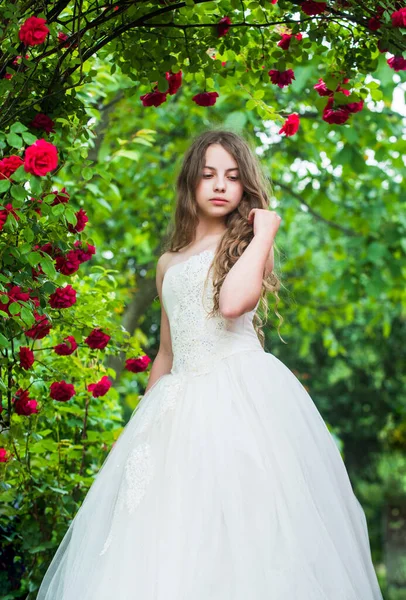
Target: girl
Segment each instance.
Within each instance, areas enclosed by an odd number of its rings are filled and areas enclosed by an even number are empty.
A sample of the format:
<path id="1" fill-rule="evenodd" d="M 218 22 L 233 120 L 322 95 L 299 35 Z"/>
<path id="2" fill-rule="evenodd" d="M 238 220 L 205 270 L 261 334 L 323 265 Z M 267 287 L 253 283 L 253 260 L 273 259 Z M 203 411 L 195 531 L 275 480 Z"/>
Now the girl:
<path id="1" fill-rule="evenodd" d="M 366 517 L 353 491 L 340 452 L 307 391 L 289 369 L 273 355 L 264 351 L 256 310 L 261 299 L 265 307 L 268 290 L 277 295 L 280 283 L 273 271 L 273 245 L 282 218 L 269 208 L 268 191 L 254 154 L 244 139 L 228 131 L 207 131 L 194 140 L 185 157 L 177 182 L 175 225 L 168 250 L 158 259 L 156 281 L 162 309 L 159 351 L 152 367 L 146 393 L 103 465 L 51 563 L 37 596 L 38 600 L 382 600 L 370 554 Z"/>

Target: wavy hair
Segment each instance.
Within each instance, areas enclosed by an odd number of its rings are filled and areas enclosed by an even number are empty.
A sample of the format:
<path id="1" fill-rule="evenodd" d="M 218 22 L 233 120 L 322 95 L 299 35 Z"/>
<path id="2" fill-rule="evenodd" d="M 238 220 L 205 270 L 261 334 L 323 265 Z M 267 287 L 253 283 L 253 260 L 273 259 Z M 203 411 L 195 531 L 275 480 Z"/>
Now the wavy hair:
<path id="1" fill-rule="evenodd" d="M 262 171 L 257 157 L 246 141 L 236 133 L 221 129 L 207 130 L 196 137 L 186 152 L 176 182 L 177 201 L 170 233 L 166 248 L 172 252 L 177 252 L 194 241 L 198 218 L 195 191 L 200 179 L 204 167 L 206 150 L 211 144 L 219 144 L 234 158 L 238 165 L 243 189 L 243 194 L 238 207 L 226 216 L 225 224 L 227 228 L 220 241 L 212 264 L 213 274 L 213 307 L 208 316 L 220 316 L 219 305 L 220 290 L 227 274 L 253 238 L 253 224 L 248 221 L 248 214 L 252 208 L 269 209 L 269 185 Z M 263 348 L 265 338 L 263 329 L 268 317 L 268 293 L 272 293 L 275 297 L 274 311 L 279 320 L 278 335 L 285 344 L 279 333 L 283 320 L 277 309 L 280 300 L 278 292 L 282 284 L 274 269 L 263 278 L 259 306 L 265 317 L 265 323 L 255 311 L 253 325 Z M 275 243 L 274 249 L 279 253 Z"/>

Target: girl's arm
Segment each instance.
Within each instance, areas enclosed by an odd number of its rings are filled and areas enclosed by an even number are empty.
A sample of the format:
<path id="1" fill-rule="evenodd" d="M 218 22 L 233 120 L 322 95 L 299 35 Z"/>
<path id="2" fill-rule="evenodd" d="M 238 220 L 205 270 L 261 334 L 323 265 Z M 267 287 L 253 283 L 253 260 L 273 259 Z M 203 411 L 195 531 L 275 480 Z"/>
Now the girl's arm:
<path id="1" fill-rule="evenodd" d="M 222 315 L 226 318 L 236 318 L 249 311 L 254 310 L 261 295 L 263 276 L 273 268 L 273 243 L 281 221 L 281 217 L 276 212 L 265 209 L 252 208 L 248 216 L 248 220 L 253 223 L 254 237 L 236 262 L 227 274 L 220 291 L 219 308 Z"/>
<path id="2" fill-rule="evenodd" d="M 163 305 L 162 296 L 162 282 L 167 258 L 164 255 L 158 260 L 156 274 L 156 285 L 161 304 L 160 344 L 158 352 L 155 358 L 151 369 L 149 378 L 145 393 L 149 390 L 160 377 L 171 372 L 173 361 L 173 355 L 170 330 L 169 321 Z"/>

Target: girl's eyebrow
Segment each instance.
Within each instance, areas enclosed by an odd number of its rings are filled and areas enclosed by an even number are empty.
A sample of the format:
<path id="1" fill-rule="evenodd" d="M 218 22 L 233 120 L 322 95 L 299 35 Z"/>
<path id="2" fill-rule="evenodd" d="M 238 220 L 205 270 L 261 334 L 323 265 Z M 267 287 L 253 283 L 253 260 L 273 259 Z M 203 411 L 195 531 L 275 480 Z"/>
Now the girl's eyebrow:
<path id="1" fill-rule="evenodd" d="M 236 168 L 230 168 L 226 170 L 226 172 L 230 171 L 239 170 L 237 166 Z M 206 165 L 203 167 L 209 169 L 213 170 L 216 170 L 216 168 Z"/>

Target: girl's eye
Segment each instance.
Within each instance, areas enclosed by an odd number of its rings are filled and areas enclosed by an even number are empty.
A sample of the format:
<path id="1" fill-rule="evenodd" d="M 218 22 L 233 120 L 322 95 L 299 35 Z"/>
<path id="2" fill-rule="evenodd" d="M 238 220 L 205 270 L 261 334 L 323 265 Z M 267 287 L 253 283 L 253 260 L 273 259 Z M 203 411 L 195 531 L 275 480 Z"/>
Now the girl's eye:
<path id="1" fill-rule="evenodd" d="M 212 176 L 212 174 L 203 174 L 203 178 L 205 179 L 213 177 Z M 230 176 L 230 180 L 235 181 L 236 181 L 240 178 L 234 176 Z"/>

